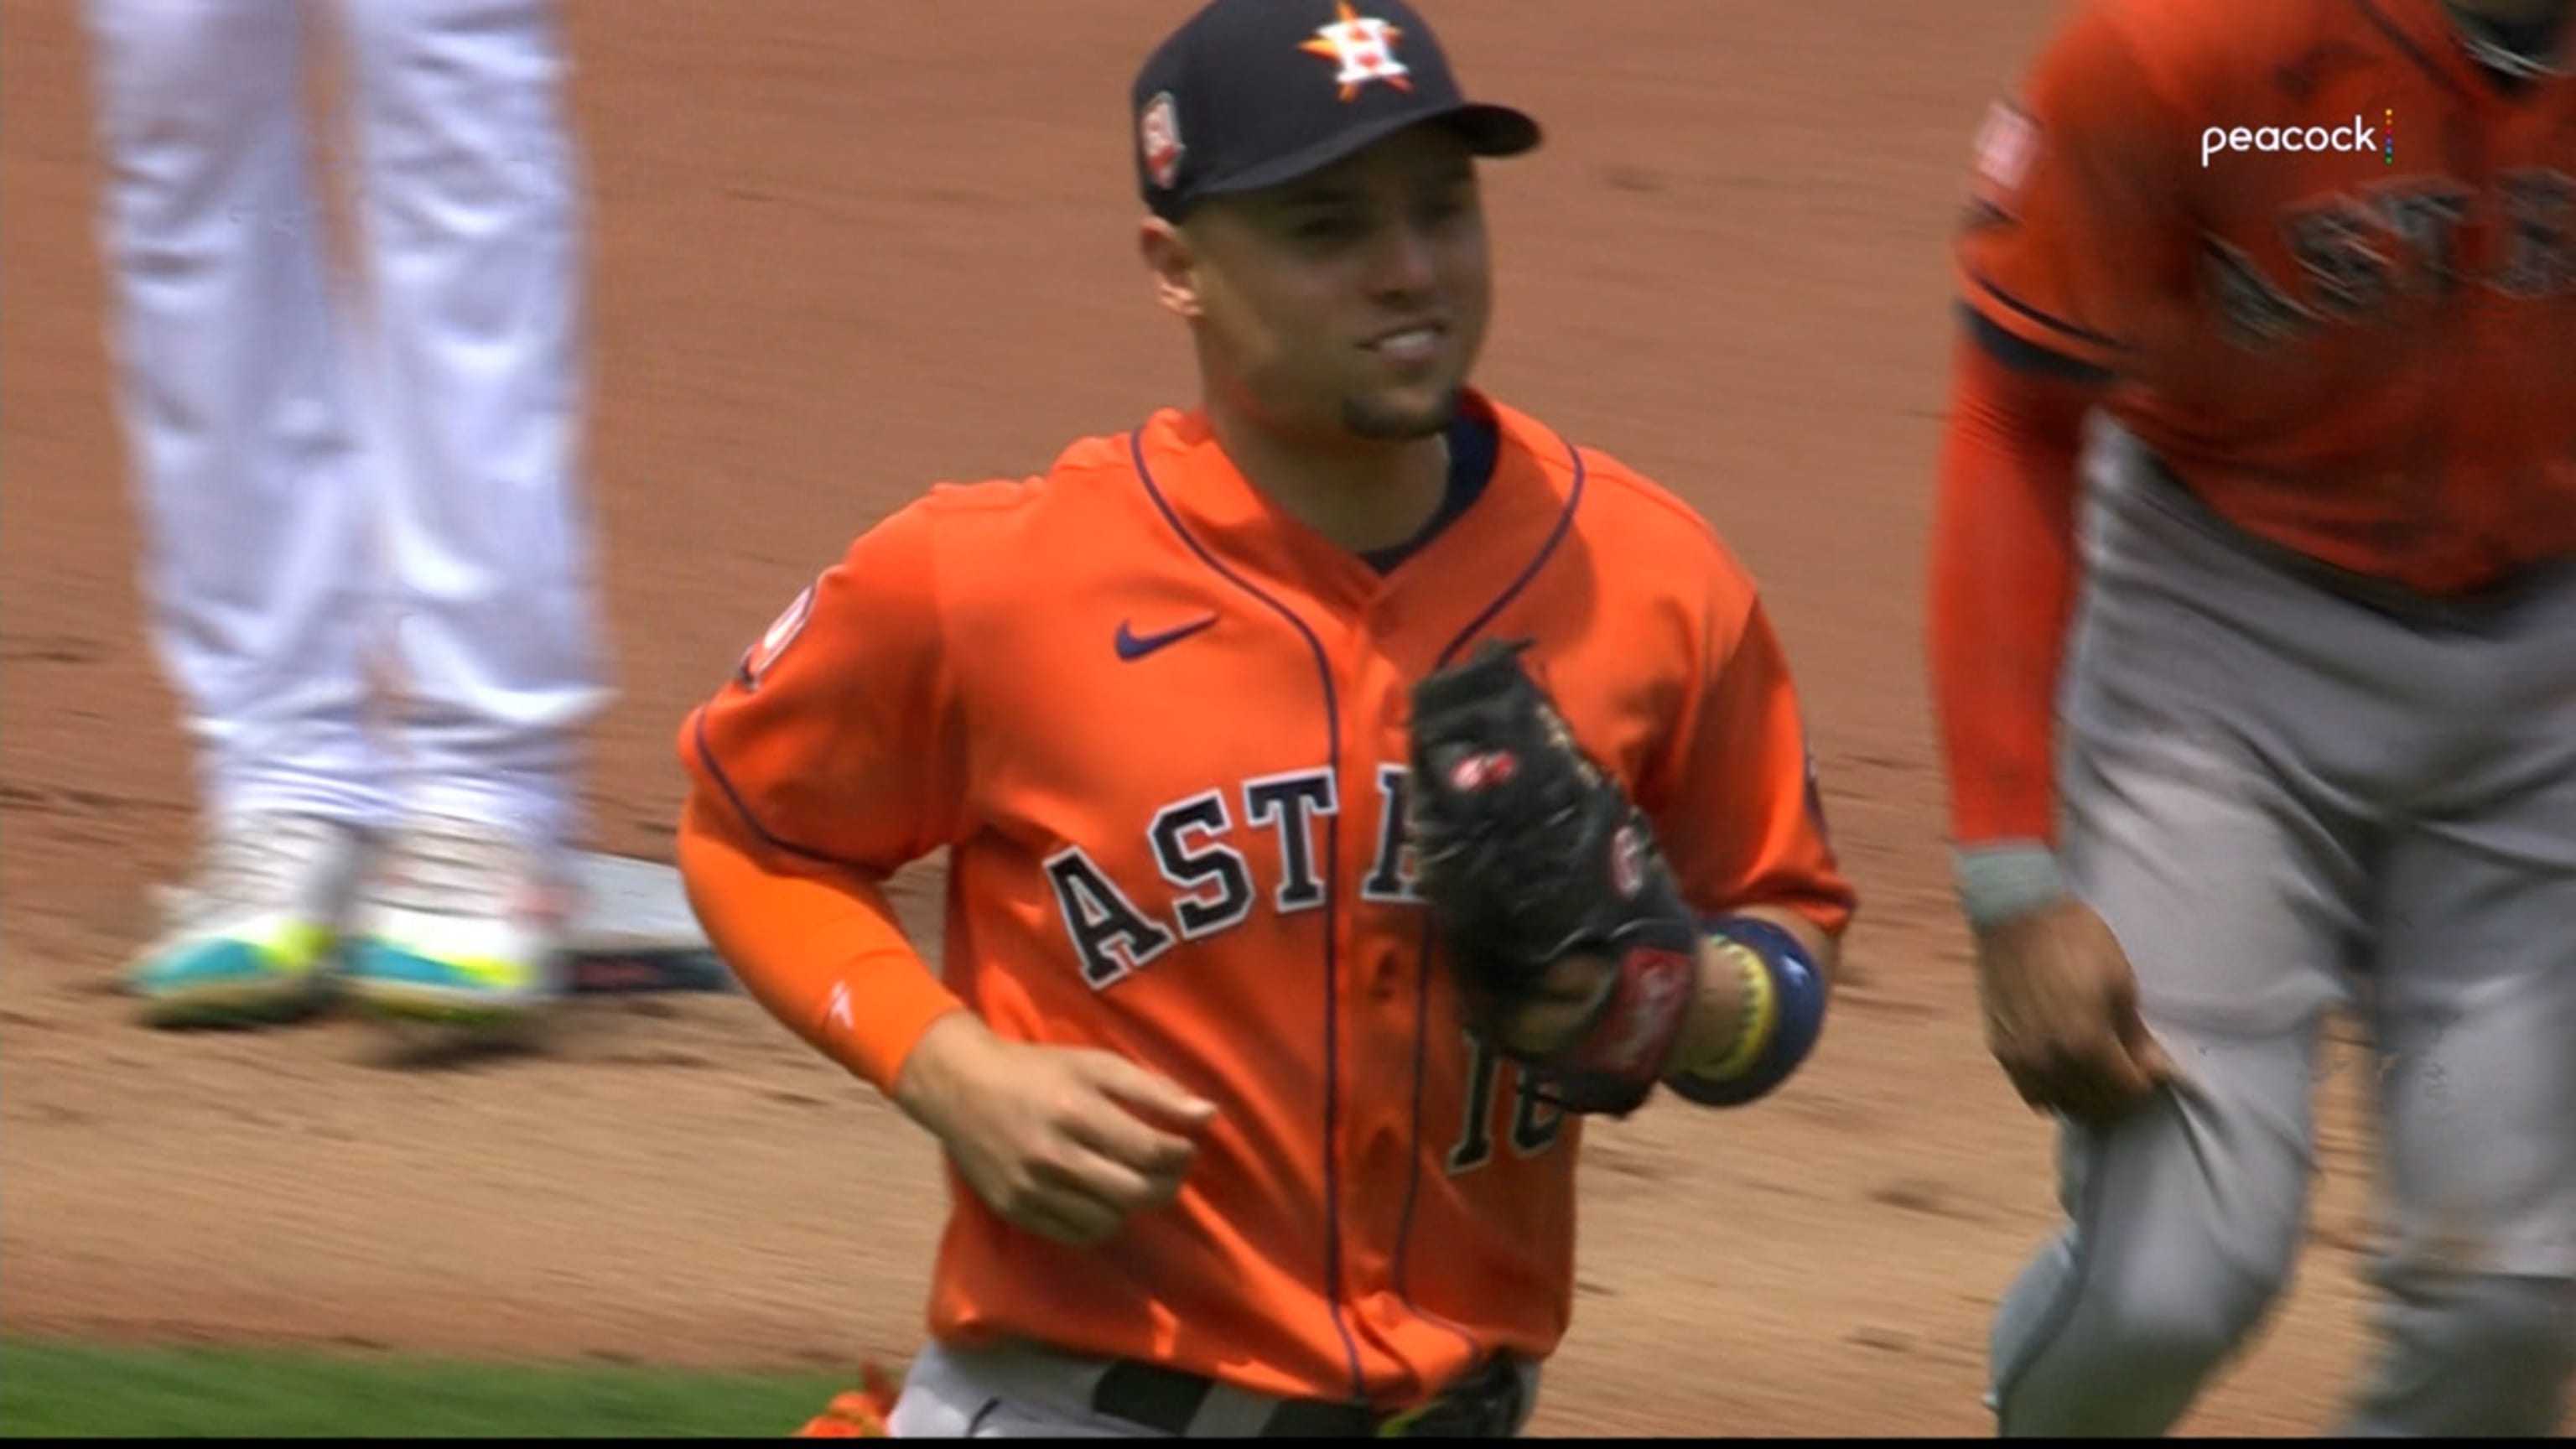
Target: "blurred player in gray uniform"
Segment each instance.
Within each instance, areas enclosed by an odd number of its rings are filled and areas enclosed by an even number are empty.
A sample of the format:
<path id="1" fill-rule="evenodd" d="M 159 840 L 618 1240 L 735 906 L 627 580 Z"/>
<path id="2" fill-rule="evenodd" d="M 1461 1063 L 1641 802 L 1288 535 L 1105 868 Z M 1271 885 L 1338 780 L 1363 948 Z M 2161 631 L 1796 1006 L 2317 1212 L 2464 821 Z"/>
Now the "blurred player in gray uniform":
<path id="1" fill-rule="evenodd" d="M 1965 323 L 1941 478 L 1930 629 L 1964 908 L 1976 932 L 1990 1047 L 2027 1102 L 2061 1115 L 2066 1229 L 2005 1296 L 1994 1330 L 1991 1402 L 2007 1435 L 2166 1432 L 2264 1319 L 2293 1271 L 2308 1207 L 2321 1018 L 2340 1002 L 2356 1006 L 2375 1037 L 2382 1342 L 2345 1427 L 2356 1434 L 2543 1435 L 2561 1423 L 2576 1352 L 2576 75 L 2568 0 L 2104 0 L 2068 23 L 1984 126 L 1956 263 Z M 2089 416 L 2090 533 L 2078 567 L 2078 453 Z"/>

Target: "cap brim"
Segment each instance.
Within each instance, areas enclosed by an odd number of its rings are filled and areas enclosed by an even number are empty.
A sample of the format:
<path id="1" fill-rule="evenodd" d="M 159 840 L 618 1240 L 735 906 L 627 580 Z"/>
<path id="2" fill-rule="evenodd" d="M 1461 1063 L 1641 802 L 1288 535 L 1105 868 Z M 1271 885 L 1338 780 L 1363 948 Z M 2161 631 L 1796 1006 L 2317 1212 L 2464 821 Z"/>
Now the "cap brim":
<path id="1" fill-rule="evenodd" d="M 1196 184 L 1189 189 L 1196 196 L 1237 195 L 1283 184 L 1320 170 L 1397 133 L 1424 125 L 1443 125 L 1459 133 L 1476 156 L 1495 158 L 1514 157 L 1539 148 L 1544 131 L 1533 118 L 1514 108 L 1490 103 L 1463 102 L 1453 106 L 1386 118 L 1343 131 L 1325 140 L 1233 175 Z"/>
<path id="2" fill-rule="evenodd" d="M 1515 156 L 1537 149 L 1543 141 L 1543 130 L 1532 117 L 1514 108 L 1497 104 L 1469 102 L 1439 117 L 1465 136 L 1476 155 L 1499 158 Z"/>

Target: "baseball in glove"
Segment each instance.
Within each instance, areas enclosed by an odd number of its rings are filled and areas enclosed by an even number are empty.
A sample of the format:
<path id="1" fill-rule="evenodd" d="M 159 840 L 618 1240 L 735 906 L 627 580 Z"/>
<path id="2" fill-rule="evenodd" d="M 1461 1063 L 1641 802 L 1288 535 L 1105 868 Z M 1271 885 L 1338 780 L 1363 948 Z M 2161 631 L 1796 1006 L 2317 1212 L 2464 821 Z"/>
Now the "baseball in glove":
<path id="1" fill-rule="evenodd" d="M 1412 787 L 1408 823 L 1417 856 L 1418 887 L 1460 983 L 1469 1028 L 1490 1046 L 1522 1063 L 1535 1091 L 1569 1111 L 1625 1116 L 1650 1097 L 1697 995 L 1700 932 L 1661 856 L 1648 823 L 1611 774 L 1584 753 L 1547 695 L 1520 666 L 1524 644 L 1487 642 L 1467 662 L 1429 675 L 1412 690 Z M 1534 1046 L 1520 1027 L 1561 989 L 1564 962 L 1582 955 L 1606 963 L 1593 999 L 1571 1027 Z"/>

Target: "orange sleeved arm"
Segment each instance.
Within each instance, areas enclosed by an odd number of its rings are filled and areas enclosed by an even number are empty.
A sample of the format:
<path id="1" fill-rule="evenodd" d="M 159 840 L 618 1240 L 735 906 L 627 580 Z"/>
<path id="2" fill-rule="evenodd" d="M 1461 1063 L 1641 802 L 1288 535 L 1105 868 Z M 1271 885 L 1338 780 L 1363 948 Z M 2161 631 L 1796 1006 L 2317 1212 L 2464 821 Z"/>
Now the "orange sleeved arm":
<path id="1" fill-rule="evenodd" d="M 1997 103 L 1978 135 L 1968 206 L 1953 244 L 1965 333 L 1956 349 L 1950 415 L 1939 456 L 1927 619 L 1932 689 L 1948 775 L 1955 844 L 2054 845 L 2054 705 L 2076 584 L 2077 461 L 2086 413 L 2122 383 L 2143 378 L 2162 338 L 2186 316 L 2192 263 L 2190 70 L 2151 6 L 2091 6 L 2080 11 L 2039 53 L 2017 98 Z"/>
<path id="2" fill-rule="evenodd" d="M 754 999 L 810 1045 L 890 1096 L 911 1048 L 934 1021 L 964 1007 L 916 954 L 879 886 L 863 878 L 830 879 L 764 865 L 761 845 L 743 830 L 720 801 L 694 790 L 683 809 L 679 838 L 679 864 L 691 904 L 717 950 L 730 962 Z"/>
<path id="3" fill-rule="evenodd" d="M 881 882 L 901 866 L 963 836 L 969 817 L 961 712 L 944 653 L 936 510 L 918 502 L 867 531 L 749 650 L 730 681 L 682 722 L 676 746 L 690 780 L 679 862 L 693 908 L 715 944 L 757 1000 L 800 1036 L 881 1090 L 891 1093 L 911 1048 L 933 1020 L 961 1006 L 905 937 L 884 896 Z"/>
<path id="4" fill-rule="evenodd" d="M 1746 583 L 1726 618 L 1713 620 L 1711 662 L 1702 670 L 1659 773 L 1670 783 L 1661 802 L 1658 838 L 1691 905 L 1712 915 L 1765 904 L 1794 910 L 1832 935 L 1846 930 L 1857 908 L 1857 894 L 1838 864 L 1826 825 L 1803 717 L 1786 658 L 1761 601 Z"/>
<path id="5" fill-rule="evenodd" d="M 1930 680 L 1949 782 L 1954 840 L 1965 847 L 2006 840 L 2054 843 L 2053 729 L 2064 638 L 2076 591 L 2075 519 L 2077 457 L 2085 415 L 2101 389 L 2085 383 L 2011 368 L 1971 335 L 1958 342 L 1952 409 L 1940 456 L 1927 611 Z"/>

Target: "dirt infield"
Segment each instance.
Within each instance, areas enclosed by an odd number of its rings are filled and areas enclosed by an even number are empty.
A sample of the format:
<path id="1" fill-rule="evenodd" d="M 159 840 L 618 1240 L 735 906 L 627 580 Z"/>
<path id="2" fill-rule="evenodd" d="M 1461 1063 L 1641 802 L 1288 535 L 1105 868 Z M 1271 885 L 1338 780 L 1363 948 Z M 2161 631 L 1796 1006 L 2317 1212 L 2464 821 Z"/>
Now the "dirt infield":
<path id="1" fill-rule="evenodd" d="M 1701 504 L 1765 582 L 1810 698 L 1830 811 L 1866 895 L 1853 972 L 1820 1058 L 1782 1099 L 1733 1117 L 1663 1107 L 1598 1133 L 1586 1164 L 1584 1299 L 1536 1428 L 1560 1434 L 1978 1433 L 1988 1307 L 2053 1221 L 2047 1137 L 1984 1057 L 1946 895 L 1915 617 L 1947 324 L 1943 236 L 1978 110 L 2039 36 L 2047 4 L 1636 0 L 1592 6 L 1482 0 L 1440 14 L 1471 84 L 1530 107 L 1553 128 L 1548 150 L 1490 173 L 1502 284 L 1487 384 Z M 145 886 L 184 861 L 191 823 L 187 757 L 140 626 L 131 513 L 105 384 L 84 51 L 68 0 L 6 0 L 0 11 L 0 491 L 0 929 L 0 1287 L 9 1330 L 320 1342 L 720 1363 L 900 1356 L 912 1347 L 942 1202 L 928 1143 L 742 1001 L 689 997 L 581 1007 L 544 1056 L 420 1069 L 342 1023 L 259 1037 L 160 1037 L 130 1026 L 105 982 L 145 915 Z M 594 845 L 664 858 L 680 789 L 670 731 L 794 590 L 876 516 L 934 479 L 1035 470 L 1071 435 L 1123 428 L 1189 384 L 1183 340 L 1152 306 L 1133 252 L 1120 111 L 1129 68 L 1184 0 L 859 5 L 849 0 L 579 0 L 570 12 L 596 209 L 594 478 L 622 697 L 598 735 Z M 2294 1301 L 2188 1427 L 2237 1433 L 2322 1430 L 2363 1345 L 2356 1261 L 2367 1198 L 2346 1071 L 2333 1074 L 2313 1248 Z M 921 871 L 905 900 L 925 927 L 936 883 Z"/>

